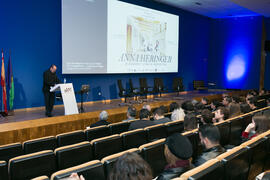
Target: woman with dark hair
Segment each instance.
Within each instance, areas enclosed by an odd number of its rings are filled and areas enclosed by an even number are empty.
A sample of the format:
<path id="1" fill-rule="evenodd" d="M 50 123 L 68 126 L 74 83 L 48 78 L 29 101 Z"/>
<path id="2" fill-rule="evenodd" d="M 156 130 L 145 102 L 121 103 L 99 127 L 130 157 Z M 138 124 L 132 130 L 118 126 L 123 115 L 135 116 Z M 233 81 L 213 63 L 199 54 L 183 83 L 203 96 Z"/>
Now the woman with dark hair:
<path id="1" fill-rule="evenodd" d="M 150 166 L 148 165 L 146 161 L 141 158 L 138 154 L 134 153 L 125 153 L 125 154 L 118 158 L 117 162 L 116 162 L 112 171 L 110 174 L 108 179 L 111 180 L 152 180 L 152 174 Z"/>
<path id="2" fill-rule="evenodd" d="M 242 134 L 242 137 L 243 141 L 246 141 L 251 139 L 264 132 L 269 130 L 270 128 L 270 120 L 265 116 L 254 116 L 252 119 L 252 123 L 251 123 L 247 126 L 245 130 Z"/>
<path id="3" fill-rule="evenodd" d="M 188 131 L 198 128 L 197 118 L 195 114 L 194 113 L 190 113 L 186 115 L 185 114 L 184 121 L 184 130 L 187 131 Z"/>

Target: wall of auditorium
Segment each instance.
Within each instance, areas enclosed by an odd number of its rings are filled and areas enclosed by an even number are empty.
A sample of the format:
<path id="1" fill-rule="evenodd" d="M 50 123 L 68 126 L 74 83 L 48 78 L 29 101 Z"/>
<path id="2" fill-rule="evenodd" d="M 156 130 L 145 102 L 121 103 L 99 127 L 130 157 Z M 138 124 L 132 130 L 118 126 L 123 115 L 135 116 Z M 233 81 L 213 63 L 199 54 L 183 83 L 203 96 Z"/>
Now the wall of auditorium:
<path id="1" fill-rule="evenodd" d="M 256 16 L 258 17 L 235 17 L 223 19 L 216 19 L 212 20 L 211 25 L 211 31 L 210 52 L 208 64 L 208 78 L 209 82 L 213 82 L 217 84 L 217 88 L 242 89 L 250 89 L 259 88 L 260 71 L 260 53 L 261 49 L 262 27 L 262 17 Z"/>
<path id="2" fill-rule="evenodd" d="M 266 52 L 266 56 L 265 69 L 265 79 L 264 84 L 266 89 L 270 90 L 270 52 Z M 270 41 L 270 18 L 266 18 L 264 19 L 266 34 L 266 39 Z"/>
<path id="3" fill-rule="evenodd" d="M 192 80 L 197 79 L 207 80 L 207 63 L 209 52 L 210 26 L 211 21 L 209 18 L 183 11 L 167 6 L 145 0 L 137 0 L 136 4 L 180 15 L 180 31 L 179 68 L 179 73 L 149 74 L 126 74 L 104 75 L 61 75 L 61 0 L 45 0 L 41 1 L 33 0 L 24 1 L 18 0 L 11 1 L 0 1 L 0 48 L 5 48 L 5 61 L 7 66 L 8 53 L 11 49 L 15 86 L 15 100 L 14 105 L 16 109 L 20 108 L 44 106 L 42 90 L 42 73 L 53 63 L 58 66 L 58 74 L 61 79 L 66 78 L 68 82 L 72 82 L 74 86 L 75 91 L 79 90 L 82 84 L 90 84 L 91 90 L 89 96 L 84 99 L 88 101 L 94 101 L 104 99 L 114 99 L 118 98 L 117 79 L 122 79 L 125 86 L 129 78 L 132 78 L 135 86 L 139 86 L 138 78 L 142 77 L 146 77 L 150 86 L 153 84 L 153 77 L 160 77 L 164 78 L 165 85 L 171 89 L 172 82 L 172 78 L 176 76 L 181 76 L 184 80 L 184 85 L 187 90 L 192 89 Z M 135 3 L 131 0 L 124 0 L 125 1 Z M 77 101 L 80 101 L 78 96 Z"/>

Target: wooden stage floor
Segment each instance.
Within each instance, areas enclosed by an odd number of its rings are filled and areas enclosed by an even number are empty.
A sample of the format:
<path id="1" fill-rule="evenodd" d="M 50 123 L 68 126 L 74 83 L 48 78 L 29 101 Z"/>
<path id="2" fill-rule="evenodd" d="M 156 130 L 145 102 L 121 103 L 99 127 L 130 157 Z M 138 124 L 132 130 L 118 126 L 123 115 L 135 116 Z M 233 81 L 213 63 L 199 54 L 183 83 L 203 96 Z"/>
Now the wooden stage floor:
<path id="1" fill-rule="evenodd" d="M 194 99 L 199 99 L 202 97 L 211 97 L 211 96 L 220 94 L 224 93 L 228 93 L 228 91 L 222 90 L 210 90 L 206 91 L 195 91 L 183 92 L 178 96 L 174 93 L 167 94 L 163 94 L 161 98 L 157 97 L 158 98 L 148 98 L 148 102 L 143 102 L 143 104 L 150 104 L 150 105 L 155 102 L 159 102 L 162 103 L 162 101 L 172 101 L 172 100 L 177 102 L 180 104 L 185 101 L 188 100 Z M 2 117 L 0 119 L 0 124 L 7 123 L 24 121 L 38 119 L 42 118 L 46 118 L 45 114 L 45 110 L 44 107 L 40 107 L 36 108 L 32 108 L 15 110 L 14 115 L 10 116 Z M 124 106 L 118 106 L 121 101 L 120 99 L 116 99 L 118 100 L 114 100 L 105 102 L 90 102 L 84 103 L 84 108 L 85 112 L 90 112 L 106 110 L 110 109 L 114 109 L 122 107 L 126 107 Z M 53 115 L 55 117 L 64 115 L 64 109 L 63 105 L 56 105 L 58 106 L 54 106 Z M 135 106 L 141 104 L 139 103 L 134 103 Z"/>

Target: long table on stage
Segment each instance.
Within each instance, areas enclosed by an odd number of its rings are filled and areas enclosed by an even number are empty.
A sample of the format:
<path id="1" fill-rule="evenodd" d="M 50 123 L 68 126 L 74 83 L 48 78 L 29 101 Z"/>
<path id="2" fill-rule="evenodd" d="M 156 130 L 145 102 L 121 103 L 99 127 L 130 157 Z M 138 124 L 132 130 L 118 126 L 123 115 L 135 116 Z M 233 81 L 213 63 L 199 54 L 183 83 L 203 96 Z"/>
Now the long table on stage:
<path id="1" fill-rule="evenodd" d="M 118 101 L 112 101 L 109 103 L 102 102 L 96 103 L 86 103 L 85 108 L 86 112 L 81 114 L 69 115 L 61 115 L 63 112 L 63 107 L 59 106 L 55 108 L 55 116 L 50 118 L 44 117 L 44 108 L 36 109 L 37 110 L 26 109 L 25 111 L 21 110 L 17 111 L 13 117 L 8 117 L 5 119 L 0 121 L 0 145 L 19 142 L 23 142 L 27 140 L 39 138 L 47 136 L 54 136 L 58 134 L 78 130 L 84 130 L 88 126 L 95 122 L 99 120 L 99 114 L 102 110 L 106 110 L 109 115 L 109 121 L 113 123 L 122 121 L 122 120 L 126 119 L 127 106 L 118 107 L 120 100 Z M 180 97 L 183 99 L 179 100 L 174 99 L 175 95 L 165 95 L 157 101 L 147 102 L 153 108 L 163 105 L 168 107 L 171 103 L 176 101 L 181 104 L 184 101 L 192 99 L 200 100 L 202 97 L 206 97 L 211 100 L 212 99 L 221 99 L 222 94 L 225 91 L 209 92 L 199 92 L 186 92 L 181 94 Z M 142 108 L 143 104 L 134 104 L 137 110 Z M 241 94 L 245 93 L 245 91 L 238 91 L 235 93 Z M 235 92 L 225 92 L 230 94 Z"/>

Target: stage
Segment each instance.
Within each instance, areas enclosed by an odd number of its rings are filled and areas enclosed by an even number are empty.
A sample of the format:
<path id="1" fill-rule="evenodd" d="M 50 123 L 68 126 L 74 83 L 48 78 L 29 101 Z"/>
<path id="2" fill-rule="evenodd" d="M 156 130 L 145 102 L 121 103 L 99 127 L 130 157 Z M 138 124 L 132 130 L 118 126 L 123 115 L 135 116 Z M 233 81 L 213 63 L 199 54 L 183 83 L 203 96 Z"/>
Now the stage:
<path id="1" fill-rule="evenodd" d="M 32 108 L 16 110 L 15 111 L 13 116 L 2 117 L 0 123 L 0 145 L 17 142 L 21 142 L 32 139 L 48 136 L 54 136 L 58 134 L 78 130 L 84 130 L 85 128 L 99 119 L 99 114 L 102 110 L 106 110 L 109 115 L 109 121 L 113 123 L 121 121 L 126 118 L 127 105 L 125 106 L 118 106 L 123 100 L 120 99 L 116 100 L 110 100 L 98 102 L 88 102 L 84 104 L 85 113 L 64 116 L 64 109 L 63 105 L 56 105 L 53 112 L 54 117 L 46 118 L 44 111 L 44 107 Z M 199 100 L 203 97 L 207 97 L 209 100 L 216 99 L 221 100 L 221 96 L 223 93 L 234 94 L 241 94 L 245 92 L 241 91 L 236 91 L 236 92 L 220 90 L 210 90 L 206 91 L 195 91 L 183 92 L 178 95 L 175 93 L 163 94 L 162 97 L 156 96 L 150 96 L 147 98 L 147 102 L 133 104 L 139 111 L 144 104 L 150 104 L 153 109 L 162 105 L 169 107 L 168 106 L 174 101 L 180 104 L 184 101 L 194 99 Z M 129 99 L 128 100 L 134 101 L 135 100 Z"/>

